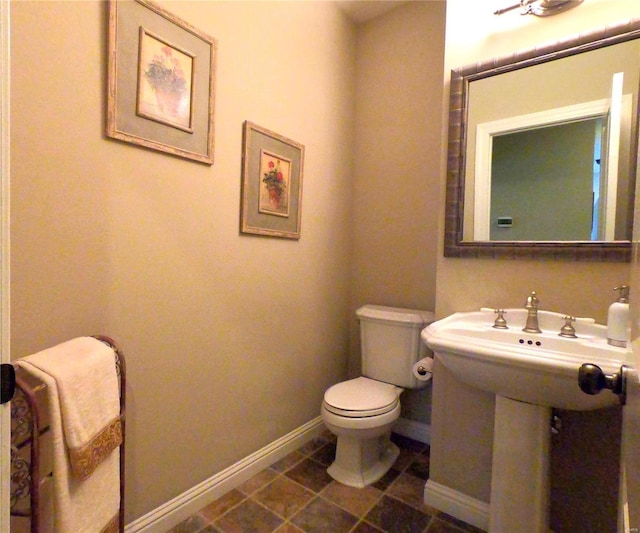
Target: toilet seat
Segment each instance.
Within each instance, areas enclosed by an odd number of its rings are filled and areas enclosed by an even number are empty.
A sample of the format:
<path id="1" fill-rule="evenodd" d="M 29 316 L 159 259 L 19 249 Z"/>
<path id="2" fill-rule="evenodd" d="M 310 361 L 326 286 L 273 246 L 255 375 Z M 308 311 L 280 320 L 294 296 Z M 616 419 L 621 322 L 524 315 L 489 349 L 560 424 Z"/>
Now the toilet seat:
<path id="1" fill-rule="evenodd" d="M 378 416 L 392 411 L 399 405 L 399 396 L 403 389 L 394 385 L 374 380 L 364 377 L 360 377 L 331 386 L 324 394 L 324 407 L 329 411 L 337 415 L 349 418 L 358 418 Z"/>

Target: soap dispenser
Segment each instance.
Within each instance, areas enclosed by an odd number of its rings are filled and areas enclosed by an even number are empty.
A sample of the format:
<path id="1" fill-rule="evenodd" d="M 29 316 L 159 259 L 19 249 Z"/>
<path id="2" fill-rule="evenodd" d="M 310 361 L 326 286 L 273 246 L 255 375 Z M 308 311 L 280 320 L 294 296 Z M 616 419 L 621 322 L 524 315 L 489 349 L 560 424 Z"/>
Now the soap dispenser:
<path id="1" fill-rule="evenodd" d="M 615 288 L 614 291 L 619 291 L 618 299 L 609 307 L 607 325 L 607 340 L 610 345 L 621 347 L 626 347 L 629 339 L 629 288 L 626 284 Z"/>

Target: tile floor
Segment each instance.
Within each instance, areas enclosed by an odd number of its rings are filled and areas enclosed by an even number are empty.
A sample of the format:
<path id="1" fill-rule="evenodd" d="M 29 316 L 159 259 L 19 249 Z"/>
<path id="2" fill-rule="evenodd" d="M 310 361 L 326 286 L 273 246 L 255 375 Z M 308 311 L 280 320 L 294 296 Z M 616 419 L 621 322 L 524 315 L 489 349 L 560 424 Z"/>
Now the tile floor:
<path id="1" fill-rule="evenodd" d="M 400 448 L 401 454 L 389 473 L 374 485 L 361 489 L 347 487 L 333 480 L 326 472 L 326 468 L 333 460 L 335 453 L 335 437 L 326 432 L 218 499 L 172 529 L 168 533 L 406 533 L 478 533 L 482 531 L 423 504 L 424 485 L 429 473 L 429 446 L 395 434 L 391 438 Z"/>

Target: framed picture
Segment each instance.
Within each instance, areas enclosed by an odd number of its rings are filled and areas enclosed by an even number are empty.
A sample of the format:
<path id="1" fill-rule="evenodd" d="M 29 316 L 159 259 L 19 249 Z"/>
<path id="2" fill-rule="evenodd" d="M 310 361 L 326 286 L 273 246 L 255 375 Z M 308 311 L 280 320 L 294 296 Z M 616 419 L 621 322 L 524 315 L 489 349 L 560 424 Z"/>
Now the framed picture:
<path id="1" fill-rule="evenodd" d="M 242 182 L 241 232 L 246 233 L 296 239 L 300 239 L 300 232 L 304 151 L 303 145 L 246 120 L 244 127 Z"/>
<path id="2" fill-rule="evenodd" d="M 208 164 L 214 164 L 214 124 L 216 41 L 149 0 L 109 1 L 109 57 L 107 135 L 113 138 Z"/>

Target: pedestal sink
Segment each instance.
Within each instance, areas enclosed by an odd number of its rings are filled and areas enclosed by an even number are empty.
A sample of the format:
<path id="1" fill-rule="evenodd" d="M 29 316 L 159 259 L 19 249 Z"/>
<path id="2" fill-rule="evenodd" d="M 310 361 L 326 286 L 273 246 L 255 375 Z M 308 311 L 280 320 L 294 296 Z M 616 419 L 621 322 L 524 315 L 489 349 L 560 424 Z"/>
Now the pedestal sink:
<path id="1" fill-rule="evenodd" d="M 421 337 L 434 352 L 436 358 L 462 382 L 496 395 L 489 528 L 490 533 L 526 531 L 532 533 L 548 533 L 548 473 L 551 409 L 590 410 L 617 404 L 620 400 L 613 394 L 588 395 L 583 393 L 578 385 L 578 370 L 585 361 L 597 365 L 606 373 L 612 374 L 619 371 L 621 366 L 631 362 L 628 350 L 607 344 L 605 326 L 597 324 L 591 319 L 577 319 L 573 324 L 577 338 L 558 336 L 565 321 L 563 314 L 541 310 L 537 311 L 541 333 L 527 333 L 522 331 L 527 319 L 526 309 L 507 309 L 505 313 L 508 329 L 495 329 L 494 324 L 496 316 L 493 310 L 485 309 L 477 312 L 456 313 L 427 327 Z"/>

